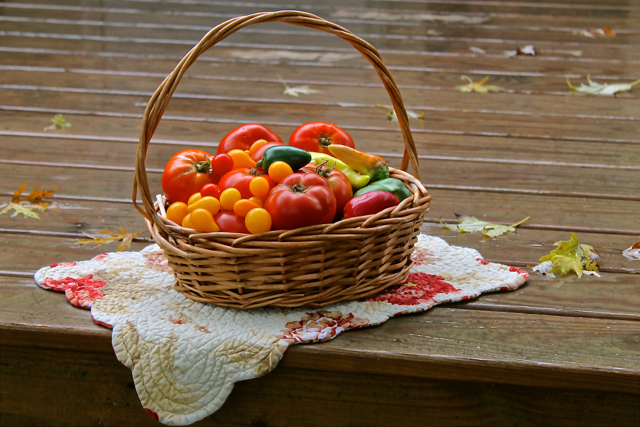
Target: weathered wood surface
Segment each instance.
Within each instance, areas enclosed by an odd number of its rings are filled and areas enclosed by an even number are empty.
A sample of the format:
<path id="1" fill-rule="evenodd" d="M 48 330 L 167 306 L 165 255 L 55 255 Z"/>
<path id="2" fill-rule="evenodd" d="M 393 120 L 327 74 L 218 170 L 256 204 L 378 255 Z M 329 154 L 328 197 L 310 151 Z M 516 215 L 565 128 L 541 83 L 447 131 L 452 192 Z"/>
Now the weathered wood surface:
<path id="1" fill-rule="evenodd" d="M 115 248 L 115 244 L 88 250 L 72 245 L 82 234 L 122 226 L 133 232 L 146 229 L 130 201 L 134 158 L 142 112 L 150 94 L 188 50 L 210 27 L 240 13 L 303 7 L 344 26 L 376 45 L 399 85 L 408 108 L 425 112 L 425 121 L 411 120 L 421 160 L 420 173 L 435 198 L 422 230 L 452 244 L 476 248 L 487 260 L 531 267 L 572 231 L 601 254 L 602 278 L 568 276 L 555 279 L 533 276 L 524 288 L 393 320 L 380 327 L 345 334 L 327 344 L 292 347 L 274 374 L 239 385 L 223 408 L 201 425 L 392 425 L 422 425 L 426 416 L 433 425 L 637 425 L 637 397 L 640 392 L 640 262 L 622 258 L 621 251 L 640 239 L 640 119 L 639 86 L 612 98 L 569 93 L 566 77 L 576 86 L 590 75 L 597 82 L 618 83 L 640 79 L 640 5 L 639 1 L 552 0 L 538 1 L 330 1 L 301 3 L 273 0 L 261 7 L 249 2 L 130 0 L 31 0 L 0 3 L 0 205 L 21 185 L 60 190 L 53 199 L 59 209 L 43 213 L 41 221 L 0 215 L 0 314 L 2 369 L 0 412 L 6 425 L 154 424 L 138 403 L 128 372 L 112 356 L 109 331 L 92 323 L 88 312 L 72 308 L 61 295 L 37 288 L 29 276 L 39 267 L 61 261 L 86 259 Z M 334 121 L 352 134 L 358 146 L 384 155 L 391 165 L 398 165 L 403 147 L 397 125 L 386 120 L 387 97 L 373 68 L 345 42 L 326 34 L 284 24 L 254 26 L 237 33 L 202 56 L 186 74 L 154 138 L 147 160 L 153 191 L 159 191 L 159 173 L 172 153 L 189 146 L 214 151 L 220 138 L 234 126 L 253 121 L 268 125 L 286 140 L 298 125 L 313 120 Z M 532 216 L 517 232 L 493 239 L 445 231 L 437 221 L 453 222 L 455 212 L 507 224 Z M 504 88 L 500 93 L 459 93 L 462 74 Z M 306 84 L 322 92 L 297 98 L 285 96 L 278 73 L 292 86 Z M 58 112 L 73 125 L 63 130 L 43 131 Z M 505 52 L 533 43 L 539 55 L 510 57 Z M 586 36 L 581 31 L 613 27 L 616 37 Z M 135 250 L 147 244 L 144 237 L 133 243 Z M 318 393 L 333 397 L 317 404 Z M 50 389 L 63 390 L 52 399 Z"/>

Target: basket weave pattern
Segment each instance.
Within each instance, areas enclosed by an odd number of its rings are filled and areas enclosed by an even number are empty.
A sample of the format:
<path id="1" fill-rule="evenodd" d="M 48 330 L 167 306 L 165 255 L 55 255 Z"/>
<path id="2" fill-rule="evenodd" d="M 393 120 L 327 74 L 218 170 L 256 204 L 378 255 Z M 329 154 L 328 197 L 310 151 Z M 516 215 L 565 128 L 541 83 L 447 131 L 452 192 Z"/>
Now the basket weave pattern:
<path id="1" fill-rule="evenodd" d="M 193 300 L 244 309 L 266 306 L 294 307 L 299 306 L 319 307 L 343 300 L 352 300 L 374 295 L 387 287 L 405 281 L 411 266 L 410 256 L 431 197 L 420 182 L 416 149 L 408 124 L 408 119 L 399 90 L 375 48 L 346 29 L 308 13 L 296 11 L 281 11 L 260 13 L 231 19 L 212 29 L 180 62 L 154 93 L 144 113 L 137 155 L 133 197 L 134 205 L 145 217 L 152 237 L 164 251 L 176 277 L 176 288 Z M 252 235 L 229 233 L 201 233 L 185 228 L 166 219 L 164 197 L 151 198 L 145 164 L 146 153 L 152 136 L 182 76 L 198 56 L 217 43 L 247 25 L 276 21 L 285 22 L 334 34 L 349 42 L 374 66 L 390 96 L 403 136 L 405 148 L 401 169 L 390 168 L 390 175 L 403 181 L 414 195 L 398 205 L 369 216 L 291 230 L 282 230 Z M 416 177 L 405 172 L 410 162 Z M 140 190 L 143 207 L 135 203 Z"/>

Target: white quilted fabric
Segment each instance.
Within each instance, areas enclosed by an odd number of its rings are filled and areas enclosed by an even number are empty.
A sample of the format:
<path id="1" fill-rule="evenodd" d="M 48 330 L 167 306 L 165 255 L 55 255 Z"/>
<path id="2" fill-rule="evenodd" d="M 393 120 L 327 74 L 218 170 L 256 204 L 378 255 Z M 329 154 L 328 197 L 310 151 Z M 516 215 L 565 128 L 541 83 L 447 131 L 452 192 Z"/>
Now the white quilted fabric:
<path id="1" fill-rule="evenodd" d="M 330 340 L 343 331 L 356 327 L 377 325 L 396 315 L 423 311 L 437 304 L 474 298 L 485 292 L 516 289 L 528 279 L 528 273 L 512 267 L 484 262 L 478 252 L 472 249 L 450 246 L 442 239 L 421 235 L 414 254 L 415 265 L 407 283 L 367 300 L 337 303 L 317 311 L 306 308 L 290 309 L 264 308 L 244 311 L 195 302 L 173 290 L 174 277 L 161 250 L 154 244 L 139 252 L 124 252 L 99 255 L 92 260 L 58 264 L 40 269 L 34 277 L 41 287 L 65 292 L 70 302 L 79 307 L 89 308 L 96 323 L 113 328 L 112 343 L 118 360 L 131 369 L 137 392 L 144 408 L 162 423 L 169 425 L 187 425 L 200 420 L 216 411 L 224 402 L 236 382 L 265 375 L 275 367 L 290 344 Z"/>

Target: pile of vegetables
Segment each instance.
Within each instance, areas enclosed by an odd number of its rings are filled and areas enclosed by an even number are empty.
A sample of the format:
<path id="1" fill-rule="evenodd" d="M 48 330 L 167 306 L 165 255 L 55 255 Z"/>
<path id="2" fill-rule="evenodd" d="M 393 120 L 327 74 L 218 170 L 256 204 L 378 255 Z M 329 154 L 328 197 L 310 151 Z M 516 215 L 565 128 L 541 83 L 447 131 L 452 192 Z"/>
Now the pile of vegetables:
<path id="1" fill-rule="evenodd" d="M 164 169 L 161 186 L 168 201 L 167 218 L 178 225 L 204 233 L 217 231 L 255 234 L 269 231 L 293 229 L 378 213 L 382 210 L 397 205 L 412 194 L 402 181 L 389 177 L 389 169 L 381 157 L 355 149 L 354 141 L 347 132 L 332 124 L 321 122 L 303 124 L 293 133 L 287 146 L 274 132 L 259 124 L 247 124 L 232 130 L 220 142 L 215 157 L 201 150 L 191 149 L 180 151 L 171 158 Z"/>

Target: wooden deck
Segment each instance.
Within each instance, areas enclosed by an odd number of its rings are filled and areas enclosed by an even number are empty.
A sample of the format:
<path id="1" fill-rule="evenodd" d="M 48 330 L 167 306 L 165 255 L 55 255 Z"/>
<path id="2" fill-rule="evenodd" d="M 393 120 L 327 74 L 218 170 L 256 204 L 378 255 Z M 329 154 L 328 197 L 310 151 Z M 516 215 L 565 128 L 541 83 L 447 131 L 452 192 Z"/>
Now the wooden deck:
<path id="1" fill-rule="evenodd" d="M 31 276 L 40 267 L 62 261 L 87 259 L 115 248 L 115 244 L 90 250 L 72 245 L 83 233 L 109 229 L 146 230 L 130 200 L 135 152 L 142 113 L 153 90 L 209 28 L 231 17 L 265 10 L 302 9 L 341 24 L 377 47 L 399 85 L 408 109 L 425 113 L 424 120 L 411 120 L 420 155 L 422 180 L 434 198 L 423 232 L 443 237 L 449 243 L 478 249 L 487 260 L 529 268 L 572 232 L 599 251 L 602 278 L 567 276 L 551 280 L 533 273 L 528 284 L 516 292 L 487 295 L 468 303 L 439 307 L 420 315 L 402 317 L 375 328 L 345 334 L 326 344 L 292 347 L 273 374 L 238 385 L 221 410 L 196 425 L 639 425 L 640 409 L 640 262 L 624 258 L 620 251 L 640 240 L 640 85 L 613 98 L 570 93 L 566 77 L 576 86 L 590 78 L 599 83 L 628 83 L 640 78 L 640 0 L 461 1 L 417 0 L 320 1 L 272 0 L 267 2 L 196 0 L 1 0 L 0 5 L 0 205 L 21 186 L 60 189 L 53 198 L 61 209 L 41 214 L 41 221 L 0 214 L 0 327 L 2 350 L 1 425 L 157 425 L 139 404 L 128 369 L 116 362 L 108 330 L 92 323 L 89 312 L 70 307 L 61 295 L 37 289 Z M 175 95 L 152 142 L 147 160 L 153 191 L 159 192 L 161 171 L 169 157 L 186 146 L 212 151 L 225 132 L 245 122 L 263 123 L 286 139 L 297 126 L 308 121 L 330 121 L 350 132 L 359 147 L 381 154 L 397 167 L 403 148 L 397 124 L 386 120 L 388 98 L 373 68 L 347 43 L 326 34 L 282 24 L 250 26 L 209 51 L 194 64 Z M 477 234 L 458 235 L 442 228 L 438 221 L 455 221 L 454 212 L 507 224 L 532 216 L 516 233 L 489 240 Z M 495 93 L 462 93 L 462 74 L 504 89 Z M 308 85 L 321 93 L 288 97 L 277 73 L 291 86 Z M 62 114 L 72 127 L 43 132 L 55 114 Z M 539 55 L 509 57 L 505 52 L 532 44 Z M 615 37 L 583 34 L 603 26 L 615 29 Z M 149 243 L 140 238 L 132 246 L 137 250 Z"/>

